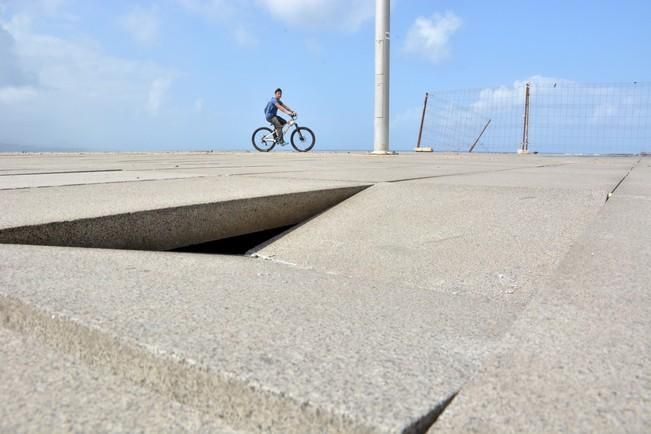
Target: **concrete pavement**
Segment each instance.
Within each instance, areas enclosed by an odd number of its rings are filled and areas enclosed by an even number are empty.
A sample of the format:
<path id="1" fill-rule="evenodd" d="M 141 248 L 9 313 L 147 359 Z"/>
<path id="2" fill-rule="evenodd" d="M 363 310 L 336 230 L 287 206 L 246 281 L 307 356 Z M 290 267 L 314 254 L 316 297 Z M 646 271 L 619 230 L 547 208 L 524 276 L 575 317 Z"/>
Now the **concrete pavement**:
<path id="1" fill-rule="evenodd" d="M 0 430 L 39 431 L 30 421 L 42 414 L 64 414 L 75 423 L 60 430 L 116 430 L 110 408 L 100 417 L 84 411 L 86 400 L 60 406 L 51 394 L 74 395 L 76 387 L 42 390 L 30 383 L 32 377 L 61 378 L 81 370 L 104 385 L 116 384 L 116 394 L 143 406 L 156 402 L 163 425 L 152 419 L 124 419 L 124 430 L 162 431 L 165 423 L 186 431 L 293 432 L 424 432 L 430 429 L 448 431 L 636 431 L 649 425 L 649 290 L 649 158 L 463 154 L 410 154 L 380 157 L 363 154 L 279 154 L 174 154 L 0 155 L 0 241 L 0 271 L 0 317 L 5 328 L 3 338 L 19 348 L 2 369 L 6 379 L 18 372 L 27 380 L 4 391 L 3 401 L 28 410 L 16 413 Z M 161 250 L 298 223 L 296 227 L 240 256 L 104 249 L 98 247 Z M 53 361 L 52 371 L 40 366 L 34 353 Z M 599 319 L 606 316 L 608 333 L 599 333 Z M 129 239 L 116 245 L 102 243 L 118 239 Z M 22 391 L 12 402 L 11 388 Z"/>
<path id="2" fill-rule="evenodd" d="M 110 372 L 90 368 L 70 355 L 58 352 L 31 337 L 22 335 L 5 328 L 0 329 L 0 431 L 15 433 L 44 432 L 162 432 L 170 433 L 189 432 L 215 432 L 229 434 L 238 434 L 213 415 L 203 413 L 194 408 L 183 405 L 172 399 L 166 399 L 146 388 L 137 385 Z"/>
<path id="3" fill-rule="evenodd" d="M 648 335 L 651 325 L 651 233 L 648 228 L 651 211 L 648 188 L 640 190 L 641 185 L 635 181 L 615 193 L 589 228 L 576 241 L 549 283 L 541 288 L 511 328 L 492 357 L 485 361 L 479 373 L 466 385 L 430 432 L 584 432 L 646 432 L 651 426 L 651 372 L 649 364 L 651 345 Z M 635 179 L 648 179 L 651 169 L 648 164 L 643 164 L 630 174 Z"/>

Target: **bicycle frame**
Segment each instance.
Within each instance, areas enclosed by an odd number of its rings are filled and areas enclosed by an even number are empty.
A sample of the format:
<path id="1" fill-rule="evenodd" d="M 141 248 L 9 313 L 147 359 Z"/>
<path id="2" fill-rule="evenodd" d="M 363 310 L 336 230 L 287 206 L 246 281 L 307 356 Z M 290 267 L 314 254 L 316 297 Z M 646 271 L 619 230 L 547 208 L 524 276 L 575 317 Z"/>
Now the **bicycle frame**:
<path id="1" fill-rule="evenodd" d="M 292 126 L 298 129 L 298 125 L 295 117 L 286 122 L 283 126 L 282 131 L 283 137 L 285 137 Z M 274 136 L 275 126 L 271 123 L 272 133 L 265 135 L 262 139 L 265 143 L 272 144 L 276 143 L 280 144 Z"/>

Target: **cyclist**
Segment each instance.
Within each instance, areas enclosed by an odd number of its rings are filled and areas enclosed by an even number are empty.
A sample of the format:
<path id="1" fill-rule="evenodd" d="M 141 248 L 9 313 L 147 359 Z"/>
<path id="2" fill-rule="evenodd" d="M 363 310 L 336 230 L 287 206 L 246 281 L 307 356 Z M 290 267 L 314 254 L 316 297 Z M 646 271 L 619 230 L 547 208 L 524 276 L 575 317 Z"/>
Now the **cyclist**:
<path id="1" fill-rule="evenodd" d="M 295 112 L 281 101 L 282 94 L 282 90 L 279 88 L 275 90 L 274 95 L 265 107 L 265 114 L 266 120 L 275 126 L 275 132 L 278 143 L 285 144 L 282 133 L 282 128 L 287 122 L 286 120 L 279 116 L 277 114 L 278 109 L 291 116 L 295 116 L 297 112 Z"/>

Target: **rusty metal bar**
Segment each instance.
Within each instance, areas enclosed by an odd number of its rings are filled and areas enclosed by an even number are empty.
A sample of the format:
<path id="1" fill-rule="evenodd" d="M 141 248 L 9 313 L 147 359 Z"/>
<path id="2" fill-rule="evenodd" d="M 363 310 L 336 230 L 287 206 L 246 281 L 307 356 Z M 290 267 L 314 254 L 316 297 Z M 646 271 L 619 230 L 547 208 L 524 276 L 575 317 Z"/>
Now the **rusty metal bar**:
<path id="1" fill-rule="evenodd" d="M 424 123 L 424 120 L 426 112 L 426 108 L 427 106 L 429 93 L 426 92 L 425 96 L 423 109 L 420 124 L 417 142 L 416 148 L 420 148 Z"/>
<path id="2" fill-rule="evenodd" d="M 491 120 L 490 118 L 483 128 L 479 135 L 471 146 L 468 151 L 470 153 L 472 152 L 482 136 L 491 122 Z"/>

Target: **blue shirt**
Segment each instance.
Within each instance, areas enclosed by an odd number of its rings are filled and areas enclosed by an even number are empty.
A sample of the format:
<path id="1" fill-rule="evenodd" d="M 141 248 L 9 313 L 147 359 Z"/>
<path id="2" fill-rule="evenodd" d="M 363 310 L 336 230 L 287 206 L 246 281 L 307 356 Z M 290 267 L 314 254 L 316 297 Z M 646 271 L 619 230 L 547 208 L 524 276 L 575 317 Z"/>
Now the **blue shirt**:
<path id="1" fill-rule="evenodd" d="M 274 96 L 267 104 L 265 108 L 265 116 L 268 121 L 273 117 L 277 115 L 277 111 L 278 109 L 276 105 L 277 104 L 281 104 L 282 106 L 282 102 Z"/>

